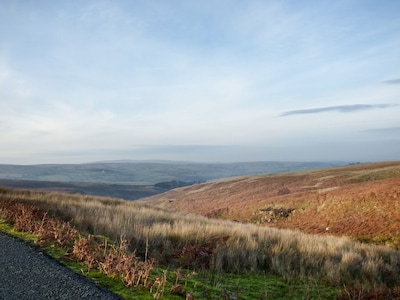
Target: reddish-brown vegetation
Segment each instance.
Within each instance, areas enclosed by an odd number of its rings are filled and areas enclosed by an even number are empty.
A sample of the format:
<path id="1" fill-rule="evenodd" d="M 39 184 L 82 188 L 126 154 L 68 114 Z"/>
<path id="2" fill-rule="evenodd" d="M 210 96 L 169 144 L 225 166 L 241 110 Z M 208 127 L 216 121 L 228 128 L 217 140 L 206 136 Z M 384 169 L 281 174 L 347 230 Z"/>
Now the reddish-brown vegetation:
<path id="1" fill-rule="evenodd" d="M 8 202 L 0 202 L 0 210 L 2 218 L 13 223 L 15 230 L 23 232 L 33 233 L 38 236 L 36 243 L 40 245 L 45 245 L 50 242 L 58 246 L 68 248 L 73 247 L 75 240 L 79 237 L 78 231 L 73 228 L 68 222 L 63 222 L 53 218 L 48 217 L 48 214 L 31 205 L 15 202 L 12 203 Z"/>
<path id="2" fill-rule="evenodd" d="M 48 217 L 47 214 L 41 211 L 35 207 L 27 204 L 15 202 L 0 202 L 0 210 L 2 218 L 12 223 L 17 231 L 32 233 L 38 236 L 37 244 L 42 245 L 54 244 L 64 248 L 67 252 L 67 256 L 79 262 L 83 262 L 89 269 L 98 269 L 103 273 L 112 277 L 119 277 L 127 287 L 135 286 L 150 287 L 156 283 L 150 283 L 149 278 L 155 262 L 153 259 L 144 261 L 140 261 L 133 253 L 128 253 L 125 241 L 121 241 L 119 247 L 108 243 L 106 239 L 97 239 L 90 235 L 85 237 L 67 223 L 57 219 Z"/>
<path id="3" fill-rule="evenodd" d="M 199 184 L 174 190 L 145 199 L 145 203 L 173 210 L 196 213 L 206 216 L 260 224 L 280 228 L 299 230 L 308 233 L 343 235 L 351 236 L 370 242 L 384 243 L 400 248 L 400 162 L 387 162 L 352 166 L 323 170 L 281 175 L 243 177 Z"/>

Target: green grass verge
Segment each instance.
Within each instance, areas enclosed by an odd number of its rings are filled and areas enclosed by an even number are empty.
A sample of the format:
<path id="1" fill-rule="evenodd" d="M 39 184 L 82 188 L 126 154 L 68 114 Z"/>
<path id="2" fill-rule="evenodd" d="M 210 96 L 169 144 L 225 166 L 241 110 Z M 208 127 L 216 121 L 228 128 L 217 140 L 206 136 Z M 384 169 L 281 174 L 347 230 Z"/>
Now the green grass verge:
<path id="1" fill-rule="evenodd" d="M 209 271 L 195 275 L 189 284 L 193 286 L 188 290 L 194 290 L 195 299 L 241 299 L 245 300 L 256 299 L 335 299 L 339 292 L 338 289 L 312 281 L 305 282 L 295 281 L 289 282 L 280 277 L 268 274 L 263 275 L 227 274 L 225 273 L 212 276 Z"/>

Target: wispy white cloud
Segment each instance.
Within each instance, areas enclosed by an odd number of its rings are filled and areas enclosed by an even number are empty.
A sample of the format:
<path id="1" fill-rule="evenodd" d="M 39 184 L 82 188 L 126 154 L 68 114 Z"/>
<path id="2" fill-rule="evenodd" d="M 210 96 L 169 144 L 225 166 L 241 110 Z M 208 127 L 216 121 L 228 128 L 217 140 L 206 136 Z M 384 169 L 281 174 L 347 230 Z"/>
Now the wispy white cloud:
<path id="1" fill-rule="evenodd" d="M 385 128 L 378 128 L 368 129 L 364 130 L 364 132 L 377 133 L 396 133 L 396 134 L 400 133 L 400 127 L 389 127 Z"/>
<path id="2" fill-rule="evenodd" d="M 356 104 L 352 105 L 344 105 L 325 107 L 306 109 L 288 111 L 281 114 L 281 116 L 287 116 L 299 114 L 312 114 L 328 112 L 334 111 L 343 113 L 347 113 L 367 110 L 376 109 L 389 108 L 398 105 L 388 104 L 377 104 L 373 105 L 367 104 Z"/>

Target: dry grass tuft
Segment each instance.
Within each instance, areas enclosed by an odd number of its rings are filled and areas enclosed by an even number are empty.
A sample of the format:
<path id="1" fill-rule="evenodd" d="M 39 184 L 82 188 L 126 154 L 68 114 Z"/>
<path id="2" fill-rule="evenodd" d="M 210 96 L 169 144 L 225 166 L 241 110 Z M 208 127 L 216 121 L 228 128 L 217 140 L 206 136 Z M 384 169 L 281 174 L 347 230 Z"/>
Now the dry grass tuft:
<path id="1" fill-rule="evenodd" d="M 359 300 L 396 300 L 400 299 L 400 289 L 376 289 L 368 290 L 361 288 L 351 288 L 349 289 L 345 289 L 341 294 L 336 297 L 336 300 L 352 300 L 350 299 Z"/>

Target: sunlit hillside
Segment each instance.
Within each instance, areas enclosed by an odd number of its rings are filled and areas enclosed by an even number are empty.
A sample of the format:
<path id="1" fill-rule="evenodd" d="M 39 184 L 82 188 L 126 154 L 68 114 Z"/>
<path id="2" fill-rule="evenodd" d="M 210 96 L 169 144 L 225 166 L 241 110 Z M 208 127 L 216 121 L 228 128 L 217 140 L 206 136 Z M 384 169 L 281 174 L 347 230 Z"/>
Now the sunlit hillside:
<path id="1" fill-rule="evenodd" d="M 400 248 L 400 162 L 386 162 L 380 163 L 362 164 L 337 168 L 281 175 L 240 177 L 233 179 L 220 180 L 177 189 L 145 199 L 143 202 L 157 207 L 189 213 L 195 213 L 210 217 L 263 225 L 273 227 L 298 230 L 308 233 L 343 235 L 356 237 L 364 241 L 388 244 Z"/>

